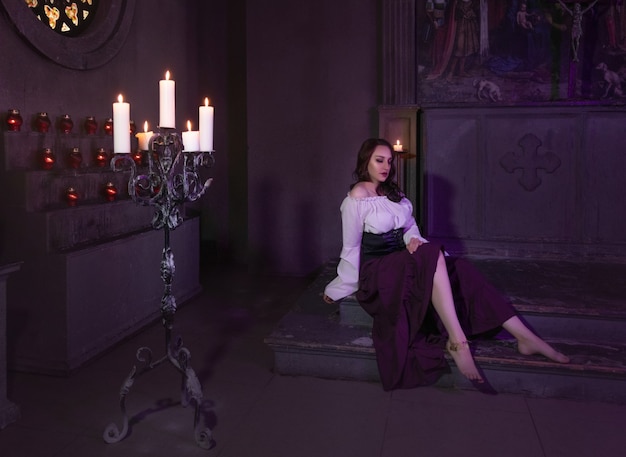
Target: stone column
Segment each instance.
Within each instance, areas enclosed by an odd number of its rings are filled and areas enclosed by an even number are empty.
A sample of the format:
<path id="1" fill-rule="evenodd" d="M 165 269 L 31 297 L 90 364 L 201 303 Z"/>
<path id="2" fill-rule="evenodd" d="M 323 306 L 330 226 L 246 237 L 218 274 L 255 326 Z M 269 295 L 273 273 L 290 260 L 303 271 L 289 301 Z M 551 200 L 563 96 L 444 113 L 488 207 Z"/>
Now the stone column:
<path id="1" fill-rule="evenodd" d="M 415 23 L 416 7 L 415 0 L 382 0 L 382 53 L 383 105 L 414 105 L 417 101 L 417 75 L 416 52 L 416 28 Z"/>
<path id="2" fill-rule="evenodd" d="M 20 268 L 20 263 L 18 263 L 0 266 L 0 429 L 2 429 L 19 418 L 20 414 L 19 406 L 11 402 L 7 398 L 7 343 L 6 339 L 7 331 L 7 321 L 6 314 L 7 308 L 6 287 L 8 276 Z"/>

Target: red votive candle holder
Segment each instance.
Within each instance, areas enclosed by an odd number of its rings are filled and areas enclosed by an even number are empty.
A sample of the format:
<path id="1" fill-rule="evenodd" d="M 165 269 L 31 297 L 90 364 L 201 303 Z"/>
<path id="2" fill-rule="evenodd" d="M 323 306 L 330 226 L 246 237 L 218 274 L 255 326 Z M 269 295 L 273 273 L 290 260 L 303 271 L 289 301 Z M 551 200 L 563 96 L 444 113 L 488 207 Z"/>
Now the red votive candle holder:
<path id="1" fill-rule="evenodd" d="M 35 120 L 35 129 L 40 133 L 47 133 L 49 130 L 51 123 L 50 119 L 47 113 L 48 112 L 39 112 Z"/>
<path id="2" fill-rule="evenodd" d="M 69 166 L 74 169 L 78 169 L 81 165 L 83 159 L 80 151 L 79 148 L 73 148 L 69 155 L 68 160 Z"/>
<path id="3" fill-rule="evenodd" d="M 105 122 L 103 126 L 104 133 L 107 135 L 112 135 L 113 133 L 113 122 L 112 118 L 108 118 Z"/>
<path id="4" fill-rule="evenodd" d="M 79 197 L 78 192 L 72 187 L 68 187 L 70 188 L 67 188 L 65 197 L 67 202 L 69 206 L 74 206 L 78 203 Z"/>
<path id="5" fill-rule="evenodd" d="M 61 119 L 59 123 L 59 127 L 62 132 L 62 133 L 67 134 L 71 133 L 72 129 L 73 129 L 74 123 L 69 114 L 66 114 L 61 117 Z"/>
<path id="6" fill-rule="evenodd" d="M 110 202 L 115 201 L 117 197 L 118 192 L 115 186 L 112 182 L 108 182 L 105 186 L 104 193 L 106 200 Z"/>
<path id="7" fill-rule="evenodd" d="M 85 131 L 87 135 L 91 135 L 96 133 L 98 125 L 96 120 L 94 116 L 88 116 L 85 121 L 84 125 Z"/>
<path id="8" fill-rule="evenodd" d="M 108 154 L 107 154 L 105 149 L 103 148 L 99 148 L 96 152 L 95 157 L 95 161 L 98 167 L 105 167 L 108 161 Z"/>
<path id="9" fill-rule="evenodd" d="M 23 121 L 22 117 L 18 109 L 9 109 L 6 121 L 7 125 L 9 131 L 20 131 Z"/>
<path id="10" fill-rule="evenodd" d="M 135 163 L 137 166 L 141 166 L 143 162 L 143 151 L 139 150 L 137 150 L 132 154 L 132 158 Z"/>
<path id="11" fill-rule="evenodd" d="M 56 161 L 56 159 L 51 149 L 49 148 L 44 148 L 42 154 L 42 166 L 44 170 L 49 170 L 53 168 Z"/>

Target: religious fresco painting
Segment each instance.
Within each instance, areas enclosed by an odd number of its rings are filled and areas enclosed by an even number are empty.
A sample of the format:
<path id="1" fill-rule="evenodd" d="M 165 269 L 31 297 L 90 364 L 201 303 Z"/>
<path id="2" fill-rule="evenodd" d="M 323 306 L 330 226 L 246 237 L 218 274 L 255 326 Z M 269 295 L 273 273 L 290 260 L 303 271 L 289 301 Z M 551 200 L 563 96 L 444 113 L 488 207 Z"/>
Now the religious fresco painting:
<path id="1" fill-rule="evenodd" d="M 585 2 L 566 0 L 435 0 L 418 2 L 417 7 L 418 90 L 421 104 L 473 103 L 488 104 L 522 104 L 548 102 L 619 104 L 626 103 L 626 0 L 593 0 Z"/>

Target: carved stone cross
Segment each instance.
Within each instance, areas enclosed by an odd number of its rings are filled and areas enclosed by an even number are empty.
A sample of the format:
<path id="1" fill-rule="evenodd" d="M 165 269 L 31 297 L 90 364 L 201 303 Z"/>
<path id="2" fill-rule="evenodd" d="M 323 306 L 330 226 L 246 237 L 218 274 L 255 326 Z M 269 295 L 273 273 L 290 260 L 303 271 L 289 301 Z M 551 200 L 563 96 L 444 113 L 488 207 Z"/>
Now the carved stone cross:
<path id="1" fill-rule="evenodd" d="M 543 169 L 548 173 L 552 173 L 561 166 L 561 161 L 557 155 L 550 151 L 539 155 L 538 150 L 542 143 L 536 135 L 528 133 L 521 138 L 519 144 L 522 150 L 522 155 L 509 152 L 501 158 L 500 164 L 507 172 L 512 173 L 518 169 L 522 169 L 522 174 L 519 180 L 520 185 L 528 191 L 534 191 L 542 182 L 538 174 L 538 169 Z"/>

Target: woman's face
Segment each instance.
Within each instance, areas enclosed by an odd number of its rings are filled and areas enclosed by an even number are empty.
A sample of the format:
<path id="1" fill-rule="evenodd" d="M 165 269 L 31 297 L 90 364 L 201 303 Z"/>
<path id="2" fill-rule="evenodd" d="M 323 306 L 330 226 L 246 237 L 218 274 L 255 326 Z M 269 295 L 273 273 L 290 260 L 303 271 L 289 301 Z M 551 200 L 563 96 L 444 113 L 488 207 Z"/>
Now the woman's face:
<path id="1" fill-rule="evenodd" d="M 368 173 L 372 182 L 377 185 L 387 180 L 391 167 L 392 159 L 392 154 L 389 148 L 383 145 L 378 145 L 374 150 L 370 158 L 368 165 Z"/>

